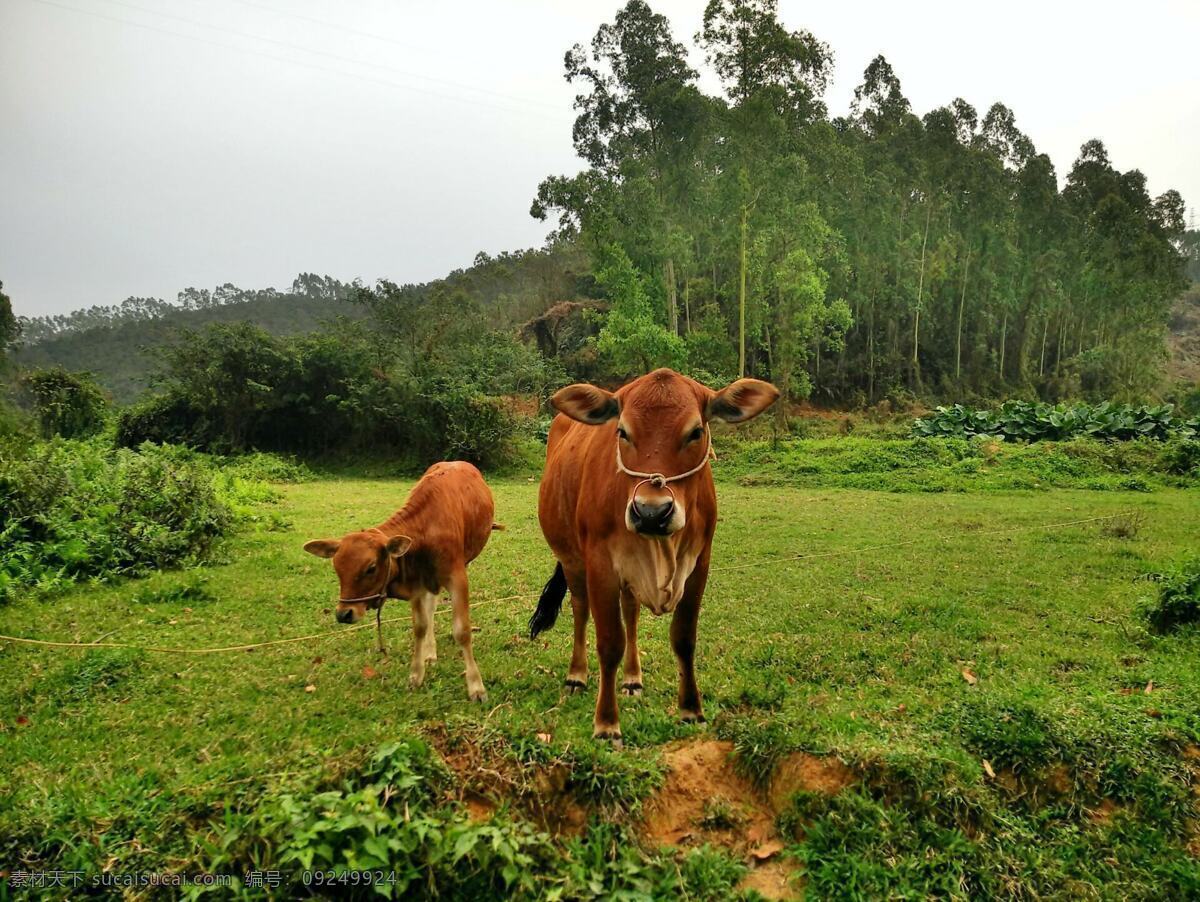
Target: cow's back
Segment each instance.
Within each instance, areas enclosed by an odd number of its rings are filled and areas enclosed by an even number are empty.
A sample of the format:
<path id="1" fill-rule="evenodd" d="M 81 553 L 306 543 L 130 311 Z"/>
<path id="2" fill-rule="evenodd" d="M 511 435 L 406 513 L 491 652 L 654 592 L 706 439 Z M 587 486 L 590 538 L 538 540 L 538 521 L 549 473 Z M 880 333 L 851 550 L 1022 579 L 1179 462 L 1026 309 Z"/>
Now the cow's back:
<path id="1" fill-rule="evenodd" d="M 441 555 L 461 552 L 465 563 L 469 563 L 482 552 L 489 538 L 494 520 L 494 501 L 491 493 L 478 469 L 465 461 L 447 461 L 434 464 L 425 472 L 411 494 L 404 508 L 419 525 L 420 543 L 430 545 Z"/>

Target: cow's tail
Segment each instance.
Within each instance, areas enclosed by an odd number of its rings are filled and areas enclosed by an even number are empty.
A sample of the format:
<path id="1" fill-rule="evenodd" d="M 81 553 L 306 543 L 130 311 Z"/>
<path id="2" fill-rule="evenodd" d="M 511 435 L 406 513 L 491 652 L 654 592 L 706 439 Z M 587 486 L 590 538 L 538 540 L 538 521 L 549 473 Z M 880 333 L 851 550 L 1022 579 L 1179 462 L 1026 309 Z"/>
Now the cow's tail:
<path id="1" fill-rule="evenodd" d="M 543 589 L 536 608 L 529 622 L 530 639 L 534 638 L 542 632 L 550 628 L 555 624 L 562 606 L 568 587 L 563 568 L 561 563 L 557 563 L 553 574 Z"/>

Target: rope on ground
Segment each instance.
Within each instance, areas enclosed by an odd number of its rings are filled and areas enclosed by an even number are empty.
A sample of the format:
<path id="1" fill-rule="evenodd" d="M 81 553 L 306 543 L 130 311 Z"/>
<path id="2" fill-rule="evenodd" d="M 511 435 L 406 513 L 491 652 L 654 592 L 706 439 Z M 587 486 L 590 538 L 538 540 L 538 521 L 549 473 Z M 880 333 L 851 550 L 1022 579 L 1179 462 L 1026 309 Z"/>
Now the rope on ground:
<path id="1" fill-rule="evenodd" d="M 211 648 L 172 648 L 140 645 L 129 643 L 91 642 L 60 642 L 11 636 L 0 634 L 0 641 L 55 648 L 105 648 L 137 650 L 155 653 L 200 655 L 252 650 L 262 648 L 344 636 L 374 625 L 368 621 L 360 624 L 319 633 L 255 643 Z M 960 537 L 961 533 L 953 535 L 915 538 L 901 541 L 857 548 L 795 555 L 712 568 L 709 572 L 725 572 L 808 559 L 850 555 L 907 546 L 930 540 L 946 541 Z M 1116 514 L 1045 524 L 1038 524 L 975 532 L 972 536 L 990 536 L 1024 531 L 1047 530 L 1117 519 L 1124 514 Z M 537 592 L 483 600 L 470 606 L 472 610 L 500 602 L 537 597 Z M 402 616 L 383 619 L 379 623 L 391 623 L 409 619 Z"/>
<path id="2" fill-rule="evenodd" d="M 141 645 L 130 643 L 92 642 L 66 642 L 42 640 L 0 634 L 0 641 L 55 648 L 83 648 L 87 649 L 102 648 L 122 649 L 156 653 L 198 655 L 252 650 L 269 647 L 343 636 L 376 625 L 373 621 L 358 624 L 321 633 L 248 644 L 209 648 L 176 648 Z M 516 595 L 482 601 L 472 606 L 472 610 L 503 601 L 534 597 L 537 593 L 525 595 Z M 409 617 L 399 616 L 380 620 L 382 624 L 406 621 Z"/>

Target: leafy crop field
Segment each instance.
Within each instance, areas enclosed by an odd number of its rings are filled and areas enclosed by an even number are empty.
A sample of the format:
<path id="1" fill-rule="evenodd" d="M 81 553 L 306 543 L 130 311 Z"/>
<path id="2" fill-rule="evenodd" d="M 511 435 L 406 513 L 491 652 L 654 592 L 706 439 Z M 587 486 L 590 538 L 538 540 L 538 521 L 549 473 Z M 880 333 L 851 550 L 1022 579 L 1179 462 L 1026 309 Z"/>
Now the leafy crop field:
<path id="1" fill-rule="evenodd" d="M 242 895 L 267 892 L 240 884 L 247 871 L 275 868 L 301 892 L 301 871 L 342 866 L 395 871 L 388 892 L 471 897 L 745 896 L 1179 898 L 1200 894 L 1196 798 L 1200 771 L 1200 631 L 1153 634 L 1140 608 L 1156 589 L 1142 578 L 1194 548 L 1200 520 L 1195 489 L 1155 486 L 1153 491 L 1007 490 L 901 493 L 787 484 L 759 485 L 745 460 L 739 481 L 724 481 L 714 559 L 714 572 L 701 616 L 698 673 L 709 724 L 683 727 L 673 716 L 675 677 L 665 619 L 642 618 L 644 696 L 620 699 L 625 748 L 615 752 L 590 740 L 594 681 L 581 696 L 561 692 L 570 646 L 569 614 L 535 643 L 524 630 L 538 589 L 553 568 L 537 524 L 534 479 L 492 480 L 502 524 L 471 572 L 476 655 L 490 694 L 485 706 L 468 703 L 445 608 L 437 616 L 438 659 L 422 689 L 408 688 L 408 606 L 388 603 L 388 657 L 376 653 L 374 629 L 340 630 L 331 618 L 336 586 L 330 567 L 300 551 L 303 541 L 378 523 L 404 500 L 410 480 L 330 478 L 283 486 L 271 516 L 227 541 L 214 565 L 45 597 L 22 595 L 0 609 L 0 634 L 199 649 L 329 632 L 323 639 L 215 655 L 43 648 L 0 642 L 0 859 L 7 868 L 234 873 Z"/>

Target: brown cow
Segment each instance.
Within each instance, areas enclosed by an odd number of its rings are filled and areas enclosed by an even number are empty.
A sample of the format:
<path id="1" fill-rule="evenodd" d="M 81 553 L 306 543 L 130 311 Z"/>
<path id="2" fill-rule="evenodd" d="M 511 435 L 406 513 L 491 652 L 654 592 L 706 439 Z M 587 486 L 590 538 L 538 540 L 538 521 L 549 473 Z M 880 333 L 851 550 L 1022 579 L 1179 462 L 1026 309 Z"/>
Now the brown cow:
<path id="1" fill-rule="evenodd" d="M 403 508 L 377 527 L 350 533 L 339 539 L 310 540 L 303 549 L 321 558 L 331 558 L 340 583 L 340 597 L 335 616 L 339 623 L 355 623 L 369 610 L 378 610 L 388 597 L 410 600 L 414 627 L 414 646 L 411 661 L 410 684 L 419 687 L 424 679 L 426 663 L 436 660 L 436 644 L 432 622 L 437 595 L 443 588 L 449 591 L 453 606 L 453 634 L 464 655 L 468 696 L 473 701 L 486 701 L 486 692 L 473 653 L 466 566 L 480 554 L 495 526 L 493 498 L 479 471 L 466 461 L 437 462 L 426 471 L 411 492 Z"/>
<path id="2" fill-rule="evenodd" d="M 623 692 L 637 696 L 642 691 L 642 674 L 637 647 L 637 618 L 642 604 L 658 615 L 673 612 L 670 634 L 679 669 L 678 713 L 685 722 L 704 721 L 694 673 L 694 655 L 699 607 L 706 584 L 717 511 L 715 489 L 709 465 L 711 419 L 740 422 L 758 415 L 779 396 L 776 387 L 755 379 L 740 379 L 718 393 L 671 370 L 661 369 L 629 383 L 614 394 L 584 383 L 559 390 L 550 402 L 559 412 L 550 428 L 546 465 L 539 493 L 539 518 L 545 537 L 559 562 L 530 621 L 531 637 L 553 625 L 569 588 L 574 616 L 574 645 L 566 683 L 571 692 L 584 688 L 587 674 L 586 629 L 589 612 L 594 621 L 601 676 L 594 721 L 594 737 L 620 740 L 616 692 L 616 671 L 624 655 Z"/>

